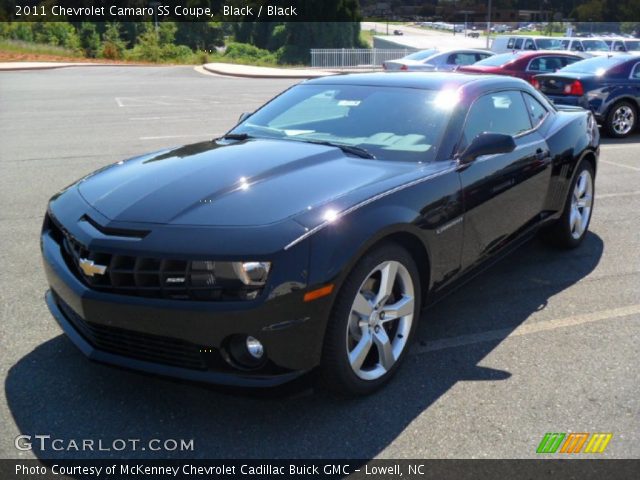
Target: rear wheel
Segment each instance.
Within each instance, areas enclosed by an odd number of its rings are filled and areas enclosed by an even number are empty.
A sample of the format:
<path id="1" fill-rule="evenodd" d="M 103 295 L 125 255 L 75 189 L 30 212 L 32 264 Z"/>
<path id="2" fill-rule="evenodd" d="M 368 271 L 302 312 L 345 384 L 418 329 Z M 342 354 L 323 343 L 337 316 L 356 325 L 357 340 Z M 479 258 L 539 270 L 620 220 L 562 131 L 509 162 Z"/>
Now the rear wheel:
<path id="1" fill-rule="evenodd" d="M 635 105 L 628 101 L 621 101 L 612 106 L 607 115 L 604 126 L 608 134 L 609 135 L 616 138 L 622 138 L 632 134 L 637 125 L 637 110 Z"/>
<path id="2" fill-rule="evenodd" d="M 418 318 L 420 301 L 420 279 L 415 263 L 409 253 L 398 245 L 389 243 L 379 247 L 363 257 L 348 277 L 338 295 L 325 337 L 320 374 L 325 387 L 343 394 L 358 395 L 371 393 L 389 380 L 394 374 L 404 357 L 414 333 Z"/>
<path id="3" fill-rule="evenodd" d="M 575 248 L 581 243 L 587 233 L 592 213 L 595 189 L 594 184 L 594 169 L 589 161 L 583 160 L 579 166 L 567 197 L 562 215 L 553 226 L 544 231 L 544 237 L 554 245 L 566 248 Z"/>

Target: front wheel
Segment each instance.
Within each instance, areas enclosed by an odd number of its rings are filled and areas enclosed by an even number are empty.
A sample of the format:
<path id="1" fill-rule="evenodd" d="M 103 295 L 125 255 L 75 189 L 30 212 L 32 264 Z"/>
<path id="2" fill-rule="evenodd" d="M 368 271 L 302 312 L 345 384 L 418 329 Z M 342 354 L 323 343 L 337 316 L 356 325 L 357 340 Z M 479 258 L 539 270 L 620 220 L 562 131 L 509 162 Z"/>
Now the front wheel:
<path id="1" fill-rule="evenodd" d="M 545 238 L 551 243 L 564 248 L 575 248 L 580 244 L 586 235 L 590 223 L 593 206 L 595 190 L 594 181 L 594 169 L 590 162 L 583 160 L 579 166 L 571 185 L 562 215 L 555 224 L 545 231 Z"/>
<path id="2" fill-rule="evenodd" d="M 320 371 L 320 377 L 325 387 L 343 394 L 360 395 L 371 393 L 391 378 L 405 356 L 417 324 L 421 295 L 419 274 L 416 265 L 408 251 L 396 244 L 385 244 L 365 255 L 358 263 L 345 281 L 338 295 L 326 332 Z"/>

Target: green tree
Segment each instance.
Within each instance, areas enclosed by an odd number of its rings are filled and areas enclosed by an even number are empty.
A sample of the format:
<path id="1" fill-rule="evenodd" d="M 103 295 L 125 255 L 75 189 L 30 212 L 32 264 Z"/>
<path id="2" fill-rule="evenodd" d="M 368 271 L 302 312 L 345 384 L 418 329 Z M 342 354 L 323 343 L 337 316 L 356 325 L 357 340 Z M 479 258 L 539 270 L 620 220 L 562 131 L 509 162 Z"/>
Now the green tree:
<path id="1" fill-rule="evenodd" d="M 94 58 L 98 56 L 101 49 L 101 44 L 100 37 L 97 31 L 95 23 L 83 22 L 80 27 L 79 33 L 81 46 L 86 56 Z"/>
<path id="2" fill-rule="evenodd" d="M 111 23 L 107 23 L 105 33 L 103 34 L 102 53 L 101 51 L 103 57 L 111 59 L 121 59 L 126 48 L 126 43 L 120 38 L 120 25 L 116 21 Z"/>

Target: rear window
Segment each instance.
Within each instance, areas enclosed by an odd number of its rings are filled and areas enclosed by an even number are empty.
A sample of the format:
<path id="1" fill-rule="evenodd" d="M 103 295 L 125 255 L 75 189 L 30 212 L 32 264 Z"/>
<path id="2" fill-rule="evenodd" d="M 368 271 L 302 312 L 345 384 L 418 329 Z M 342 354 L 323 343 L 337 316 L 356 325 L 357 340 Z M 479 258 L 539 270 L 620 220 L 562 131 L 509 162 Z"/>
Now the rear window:
<path id="1" fill-rule="evenodd" d="M 572 64 L 562 69 L 562 71 L 580 73 L 599 74 L 606 72 L 615 67 L 623 64 L 629 60 L 628 57 L 622 56 L 616 56 L 612 57 L 596 57 L 580 61 Z"/>
<path id="2" fill-rule="evenodd" d="M 500 66 L 508 63 L 518 58 L 518 54 L 508 53 L 503 54 L 495 55 L 479 61 L 473 65 L 486 66 Z"/>
<path id="3" fill-rule="evenodd" d="M 429 49 L 431 50 L 425 50 L 413 53 L 404 57 L 404 59 L 415 60 L 422 60 L 427 58 L 431 56 L 437 52 L 437 50 L 433 49 Z"/>

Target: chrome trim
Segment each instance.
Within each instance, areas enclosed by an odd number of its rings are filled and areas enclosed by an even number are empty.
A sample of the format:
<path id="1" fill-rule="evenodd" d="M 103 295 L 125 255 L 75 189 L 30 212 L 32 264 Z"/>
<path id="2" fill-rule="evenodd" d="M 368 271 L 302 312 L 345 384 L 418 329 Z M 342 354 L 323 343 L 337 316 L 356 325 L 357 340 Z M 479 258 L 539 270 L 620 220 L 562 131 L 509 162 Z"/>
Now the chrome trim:
<path id="1" fill-rule="evenodd" d="M 295 239 L 284 247 L 285 251 L 289 249 L 312 235 L 345 216 L 365 206 L 389 195 L 424 182 L 431 179 L 447 173 L 454 172 L 457 168 L 457 161 L 455 165 L 432 174 L 395 187 L 384 192 L 378 194 L 352 206 L 336 214 L 331 220 L 327 220 L 314 227 Z"/>
<path id="2" fill-rule="evenodd" d="M 458 224 L 463 222 L 463 217 L 462 215 L 458 217 L 447 223 L 436 229 L 436 234 L 440 234 L 452 227 Z"/>

